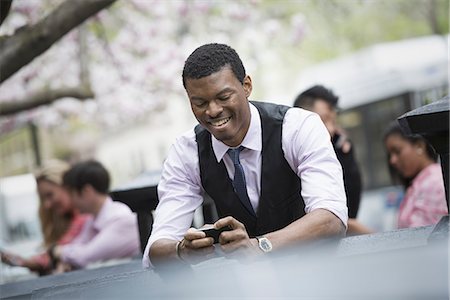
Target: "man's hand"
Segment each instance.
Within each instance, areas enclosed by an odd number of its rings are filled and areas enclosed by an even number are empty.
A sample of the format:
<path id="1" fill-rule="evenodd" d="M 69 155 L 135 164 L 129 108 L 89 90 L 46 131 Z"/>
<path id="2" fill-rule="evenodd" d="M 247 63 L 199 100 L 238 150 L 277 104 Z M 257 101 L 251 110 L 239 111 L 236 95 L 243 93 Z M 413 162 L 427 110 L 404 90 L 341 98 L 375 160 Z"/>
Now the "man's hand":
<path id="1" fill-rule="evenodd" d="M 223 251 L 227 254 L 240 254 L 243 252 L 247 255 L 260 254 L 260 252 L 256 239 L 250 239 L 245 227 L 241 222 L 230 216 L 223 218 L 218 220 L 214 225 L 215 228 L 219 229 L 226 226 L 230 226 L 233 230 L 229 231 L 225 231 L 220 234 L 219 238 L 219 242 Z"/>
<path id="2" fill-rule="evenodd" d="M 191 264 L 195 264 L 210 258 L 214 257 L 213 237 L 206 237 L 205 233 L 199 230 L 194 228 L 190 228 L 185 235 L 183 239 L 178 246 L 179 248 L 179 258 Z"/>

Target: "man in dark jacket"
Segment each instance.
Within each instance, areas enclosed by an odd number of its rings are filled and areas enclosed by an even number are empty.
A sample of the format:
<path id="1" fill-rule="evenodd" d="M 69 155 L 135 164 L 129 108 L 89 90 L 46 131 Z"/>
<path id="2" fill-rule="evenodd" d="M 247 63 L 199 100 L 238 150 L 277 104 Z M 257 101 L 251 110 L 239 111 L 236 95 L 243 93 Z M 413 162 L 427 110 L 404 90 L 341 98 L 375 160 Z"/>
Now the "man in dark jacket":
<path id="1" fill-rule="evenodd" d="M 343 130 L 337 125 L 337 111 L 338 97 L 329 89 L 321 85 L 315 85 L 298 95 L 294 102 L 294 106 L 306 109 L 318 113 L 330 134 L 333 146 L 338 159 L 342 166 L 343 170 L 345 191 L 347 196 L 348 216 L 348 234 L 358 234 L 372 232 L 356 220 L 361 198 L 362 182 L 361 176 L 357 162 L 355 159 L 354 150 L 351 142 Z"/>

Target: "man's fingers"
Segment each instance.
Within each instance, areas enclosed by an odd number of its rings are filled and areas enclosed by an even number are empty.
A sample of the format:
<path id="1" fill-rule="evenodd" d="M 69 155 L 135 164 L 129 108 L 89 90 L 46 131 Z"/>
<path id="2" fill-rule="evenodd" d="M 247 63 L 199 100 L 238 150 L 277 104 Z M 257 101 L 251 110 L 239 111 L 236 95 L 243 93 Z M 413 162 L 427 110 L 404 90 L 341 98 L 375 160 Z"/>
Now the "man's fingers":
<path id="1" fill-rule="evenodd" d="M 230 226 L 233 229 L 244 229 L 245 231 L 245 225 L 234 218 L 230 216 L 227 216 L 227 217 L 220 219 L 214 223 L 214 227 L 217 229 L 219 229 L 226 226 Z"/>
<path id="2" fill-rule="evenodd" d="M 191 249 L 196 249 L 208 247 L 213 245 L 213 239 L 209 237 L 206 237 L 206 235 L 204 232 L 194 228 L 190 228 L 185 235 L 183 243 L 183 247 Z"/>
<path id="3" fill-rule="evenodd" d="M 232 242 L 241 240 L 248 239 L 248 235 L 246 231 L 241 229 L 235 229 L 231 231 L 223 231 L 219 237 L 219 243 L 223 245 L 224 244 Z"/>
<path id="4" fill-rule="evenodd" d="M 191 240 L 185 240 L 184 244 L 186 248 L 195 249 L 197 249 L 212 246 L 214 241 L 211 237 L 207 237 L 209 238 L 203 238 Z"/>
<path id="5" fill-rule="evenodd" d="M 189 228 L 184 237 L 184 239 L 188 241 L 192 241 L 198 239 L 204 238 L 206 237 L 205 233 L 199 230 L 194 228 Z"/>

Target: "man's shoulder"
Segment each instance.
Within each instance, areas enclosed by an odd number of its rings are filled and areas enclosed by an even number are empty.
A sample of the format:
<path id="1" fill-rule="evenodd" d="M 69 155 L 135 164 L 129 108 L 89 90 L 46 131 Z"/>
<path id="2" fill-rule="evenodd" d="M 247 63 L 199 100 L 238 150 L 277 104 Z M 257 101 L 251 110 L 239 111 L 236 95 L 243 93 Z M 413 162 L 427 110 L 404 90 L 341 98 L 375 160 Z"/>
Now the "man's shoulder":
<path id="1" fill-rule="evenodd" d="M 121 202 L 117 201 L 112 201 L 110 205 L 109 205 L 105 215 L 104 214 L 105 221 L 112 221 L 118 219 L 125 219 L 136 218 L 135 214 L 132 211 L 127 205 Z"/>
<path id="2" fill-rule="evenodd" d="M 256 107 L 259 114 L 261 118 L 265 122 L 272 120 L 282 121 L 285 117 L 287 111 L 291 109 L 292 107 L 280 104 L 272 103 L 273 102 L 259 101 L 250 101 L 251 104 Z"/>
<path id="3" fill-rule="evenodd" d="M 288 124 L 292 123 L 297 125 L 296 127 L 300 126 L 304 122 L 308 120 L 320 120 L 320 117 L 315 113 L 311 111 L 302 108 L 296 107 L 288 107 L 290 108 L 286 111 L 285 118 L 285 124 L 288 123 Z"/>
<path id="4" fill-rule="evenodd" d="M 291 107 L 286 105 L 274 103 L 274 102 L 267 101 L 251 100 L 249 102 L 259 109 L 272 110 L 287 110 L 291 108 L 293 107 Z"/>
<path id="5" fill-rule="evenodd" d="M 110 210 L 112 214 L 115 213 L 119 214 L 123 213 L 127 214 L 132 213 L 131 208 L 130 210 L 129 206 L 124 203 L 117 201 L 112 201 L 112 209 Z"/>
<path id="6" fill-rule="evenodd" d="M 194 155 L 197 153 L 197 147 L 196 134 L 194 128 L 196 127 L 193 127 L 176 138 L 174 143 L 172 144 L 170 152 L 167 160 L 172 160 L 176 156 L 178 161 L 179 159 L 185 163 L 192 160 Z"/>
<path id="7" fill-rule="evenodd" d="M 198 124 L 197 124 L 187 131 L 184 132 L 176 138 L 174 143 L 175 145 L 178 144 L 184 146 L 190 145 L 194 143 L 195 143 L 195 131 L 197 127 L 202 127 Z"/>
<path id="8" fill-rule="evenodd" d="M 258 101 L 252 100 L 249 102 L 255 106 L 255 107 L 266 110 L 270 110 L 285 111 L 291 115 L 294 115 L 302 117 L 306 117 L 311 115 L 315 115 L 315 113 L 311 111 L 303 109 L 303 108 L 288 106 L 290 105 L 281 104 L 268 101 Z"/>

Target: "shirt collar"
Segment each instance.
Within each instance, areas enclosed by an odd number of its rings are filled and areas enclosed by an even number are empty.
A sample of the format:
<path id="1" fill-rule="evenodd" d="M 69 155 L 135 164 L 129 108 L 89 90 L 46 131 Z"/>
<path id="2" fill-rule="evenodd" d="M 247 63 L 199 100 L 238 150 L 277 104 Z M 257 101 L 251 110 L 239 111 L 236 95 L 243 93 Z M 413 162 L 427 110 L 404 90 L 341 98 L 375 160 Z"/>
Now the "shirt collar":
<path id="1" fill-rule="evenodd" d="M 251 116 L 250 125 L 247 133 L 242 142 L 240 146 L 244 146 L 246 148 L 257 151 L 261 151 L 262 149 L 261 119 L 257 108 L 253 104 L 249 103 Z M 211 134 L 212 141 L 212 145 L 214 153 L 218 163 L 223 159 L 223 157 L 230 147 L 222 142 L 218 140 Z"/>

